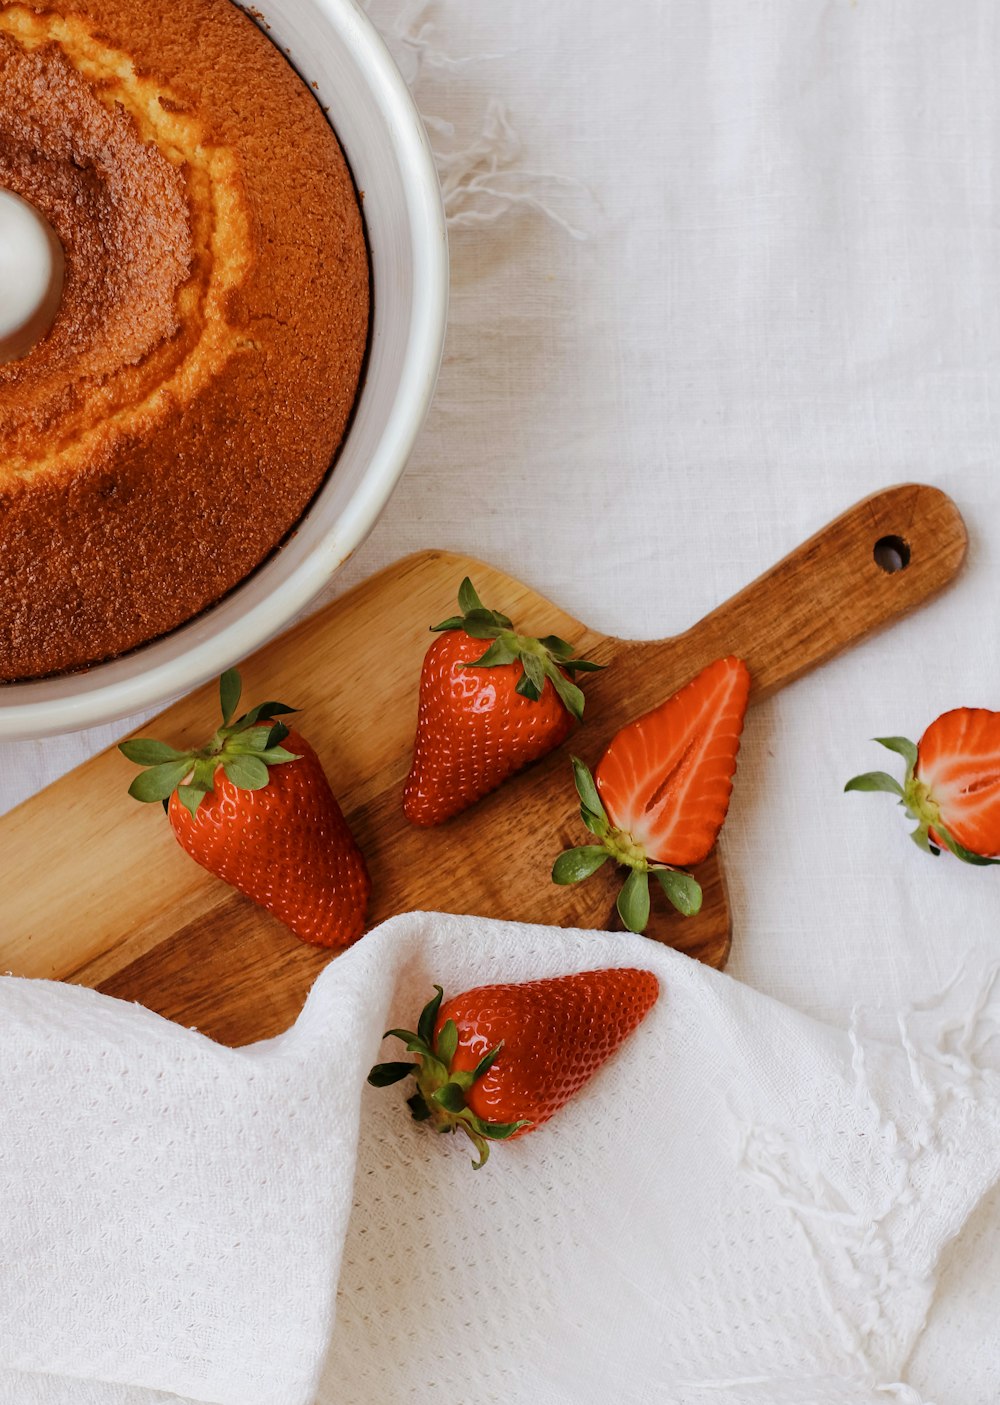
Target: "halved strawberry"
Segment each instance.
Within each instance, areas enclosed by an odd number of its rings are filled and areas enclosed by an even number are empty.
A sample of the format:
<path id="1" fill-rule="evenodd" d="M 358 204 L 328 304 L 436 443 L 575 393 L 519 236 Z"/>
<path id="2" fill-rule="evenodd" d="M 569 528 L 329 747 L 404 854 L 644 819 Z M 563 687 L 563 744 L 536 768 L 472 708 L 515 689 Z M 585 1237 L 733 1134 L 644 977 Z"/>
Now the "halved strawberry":
<path id="1" fill-rule="evenodd" d="M 911 836 L 920 848 L 937 856 L 945 848 L 964 861 L 982 866 L 999 861 L 1000 849 L 1000 712 L 964 707 L 945 712 L 929 725 L 917 745 L 900 736 L 874 739 L 903 758 L 907 764 L 903 785 L 885 772 L 870 772 L 853 778 L 844 788 L 848 791 L 883 791 L 895 794 L 917 826 Z"/>
<path id="2" fill-rule="evenodd" d="M 584 822 L 601 843 L 565 851 L 555 862 L 552 877 L 558 883 L 573 883 L 591 874 L 610 857 L 631 871 L 617 901 L 620 915 L 630 931 L 643 932 L 649 915 L 648 873 L 654 873 L 670 902 L 688 916 L 701 908 L 701 889 L 694 878 L 678 869 L 704 860 L 714 844 L 727 812 L 750 685 L 750 674 L 743 660 L 731 656 L 712 663 L 665 703 L 625 727 L 613 739 L 592 776 L 584 764 L 574 758 L 574 773 Z"/>

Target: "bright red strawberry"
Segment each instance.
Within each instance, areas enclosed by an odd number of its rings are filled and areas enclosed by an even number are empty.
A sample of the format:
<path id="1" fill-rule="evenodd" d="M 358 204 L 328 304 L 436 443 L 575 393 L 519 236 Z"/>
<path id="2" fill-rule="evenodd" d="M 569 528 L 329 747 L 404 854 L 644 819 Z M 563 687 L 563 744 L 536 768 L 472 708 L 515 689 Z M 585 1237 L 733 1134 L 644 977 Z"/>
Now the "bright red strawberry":
<path id="1" fill-rule="evenodd" d="M 443 1132 L 463 1131 L 473 1142 L 479 1154 L 477 1169 L 488 1159 L 490 1142 L 520 1136 L 544 1123 L 584 1085 L 644 1019 L 658 997 L 658 979 L 646 970 L 624 968 L 593 971 L 517 984 L 496 984 L 476 988 L 442 1003 L 442 987 L 422 1011 L 416 1032 L 396 1029 L 387 1033 L 403 1040 L 417 1061 L 375 1065 L 368 1077 L 373 1086 L 385 1086 L 413 1074 L 418 1087 L 408 1101 L 413 1117 Z"/>
<path id="2" fill-rule="evenodd" d="M 135 778 L 128 793 L 143 802 L 163 801 L 178 842 L 200 864 L 276 916 L 304 941 L 330 947 L 344 946 L 361 936 L 371 885 L 365 862 L 342 813 L 315 751 L 302 736 L 272 719 L 293 710 L 279 703 L 263 703 L 232 722 L 240 694 L 239 674 L 230 669 L 221 680 L 223 723 L 204 748 L 182 752 L 156 741 L 137 739 L 119 744 L 125 757 L 148 768 Z"/>
<path id="3" fill-rule="evenodd" d="M 926 730 L 917 745 L 902 737 L 876 738 L 880 744 L 902 756 L 908 765 L 902 785 L 884 772 L 872 772 L 853 778 L 844 788 L 849 791 L 885 791 L 895 794 L 917 826 L 911 836 L 919 847 L 936 855 L 945 848 L 966 862 L 983 865 L 995 861 L 1000 852 L 1000 713 L 980 708 L 958 708 L 940 715 Z"/>
<path id="4" fill-rule="evenodd" d="M 625 926 L 636 933 L 645 930 L 649 914 L 648 874 L 654 873 L 670 902 L 685 916 L 700 910 L 702 894 L 698 882 L 679 867 L 701 862 L 713 847 L 728 810 L 740 738 L 750 690 L 750 676 L 744 661 L 729 656 L 712 663 L 665 703 L 623 728 L 612 740 L 592 776 L 582 761 L 572 759 L 583 820 L 599 843 L 567 850 L 556 859 L 552 880 L 563 885 L 586 878 L 610 858 L 630 870 L 618 899 L 618 909 Z"/>
<path id="5" fill-rule="evenodd" d="M 485 609 L 467 577 L 459 589 L 460 614 L 433 628 L 441 635 L 428 649 L 421 672 L 418 719 L 413 761 L 404 789 L 403 806 L 407 819 L 415 825 L 432 826 L 451 818 L 560 744 L 583 713 L 584 698 L 570 676 L 577 671 L 592 671 L 599 666 L 573 657 L 572 646 L 555 636 L 538 639 L 517 634 L 507 616 Z"/>

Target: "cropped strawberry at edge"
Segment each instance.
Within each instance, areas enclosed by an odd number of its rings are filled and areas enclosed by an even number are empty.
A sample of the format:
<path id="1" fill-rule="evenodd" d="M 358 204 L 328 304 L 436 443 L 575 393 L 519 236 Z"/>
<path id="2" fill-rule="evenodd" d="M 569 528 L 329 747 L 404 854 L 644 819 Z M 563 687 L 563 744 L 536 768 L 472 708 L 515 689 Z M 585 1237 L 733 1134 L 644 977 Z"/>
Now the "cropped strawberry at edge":
<path id="1" fill-rule="evenodd" d="M 917 745 L 905 737 L 880 737 L 873 740 L 902 757 L 907 765 L 902 784 L 884 771 L 867 772 L 849 780 L 844 791 L 881 791 L 895 795 L 909 818 L 917 824 L 910 837 L 924 851 L 936 857 L 945 850 L 969 865 L 989 866 L 1000 862 L 1000 713 L 981 708 L 960 707 L 943 713 L 928 726 Z"/>
<path id="2" fill-rule="evenodd" d="M 597 842 L 565 850 L 553 864 L 552 881 L 564 885 L 582 881 L 611 860 L 629 871 L 617 900 L 618 912 L 627 930 L 644 932 L 650 913 L 649 875 L 653 873 L 669 902 L 685 917 L 699 912 L 703 895 L 697 880 L 684 869 L 708 857 L 727 814 L 751 680 L 746 664 L 735 656 L 716 660 L 663 703 L 621 729 L 609 743 L 593 775 L 581 759 L 571 758 L 582 820 Z"/>
<path id="3" fill-rule="evenodd" d="M 517 633 L 509 617 L 484 606 L 468 577 L 463 580 L 458 595 L 460 612 L 431 628 L 439 637 L 428 647 L 421 670 L 417 727 L 412 762 L 403 795 L 404 815 L 415 826 L 433 826 L 453 817 L 562 743 L 584 712 L 584 695 L 573 679 L 578 672 L 595 672 L 602 666 L 574 656 L 572 645 L 554 634 L 540 638 Z"/>
<path id="4" fill-rule="evenodd" d="M 132 739 L 118 745 L 125 758 L 146 768 L 133 780 L 128 794 L 145 803 L 162 802 L 177 840 L 196 862 L 274 915 L 305 942 L 332 947 L 345 946 L 362 935 L 371 882 L 364 859 L 346 821 L 316 753 L 306 739 L 277 719 L 295 711 L 283 703 L 265 702 L 234 718 L 242 690 L 238 671 L 229 669 L 220 680 L 222 723 L 203 747 L 181 750 L 151 739 Z"/>

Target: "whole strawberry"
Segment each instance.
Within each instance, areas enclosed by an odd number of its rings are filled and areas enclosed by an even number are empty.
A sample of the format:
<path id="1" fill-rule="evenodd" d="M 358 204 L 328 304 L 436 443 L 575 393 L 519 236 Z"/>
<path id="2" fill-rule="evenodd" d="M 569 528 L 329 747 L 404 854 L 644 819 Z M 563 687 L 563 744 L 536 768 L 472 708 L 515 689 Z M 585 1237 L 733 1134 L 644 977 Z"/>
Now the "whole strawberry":
<path id="1" fill-rule="evenodd" d="M 701 862 L 712 849 L 727 813 L 750 686 L 750 676 L 744 661 L 731 656 L 714 662 L 658 707 L 621 729 L 608 746 L 593 775 L 579 758 L 572 761 L 583 822 L 598 842 L 564 851 L 556 860 L 551 875 L 556 884 L 571 884 L 590 876 L 610 858 L 629 872 L 616 903 L 625 927 L 640 934 L 646 927 L 650 912 L 649 875 L 653 874 L 672 905 L 686 917 L 699 912 L 703 895 L 699 883 L 683 867 Z"/>
<path id="2" fill-rule="evenodd" d="M 544 1123 L 584 1085 L 644 1019 L 658 997 L 658 979 L 646 970 L 626 968 L 593 971 L 523 983 L 495 984 L 474 988 L 443 1003 L 442 987 L 422 1011 L 416 1032 L 394 1028 L 385 1035 L 402 1039 L 417 1061 L 375 1065 L 367 1081 L 380 1088 L 414 1075 L 418 1087 L 407 1102 L 416 1121 L 428 1121 L 438 1132 L 464 1131 L 478 1150 L 477 1170 L 487 1162 L 491 1142 L 520 1136 Z"/>
<path id="3" fill-rule="evenodd" d="M 464 579 L 458 597 L 461 613 L 432 628 L 441 636 L 427 650 L 421 673 L 417 730 L 412 765 L 404 788 L 403 807 L 407 819 L 415 825 L 432 826 L 451 818 L 560 744 L 583 714 L 584 696 L 569 676 L 577 671 L 594 671 L 600 666 L 574 657 L 572 646 L 554 635 L 540 639 L 516 633 L 508 616 L 484 608 L 468 577 Z"/>
<path id="4" fill-rule="evenodd" d="M 940 715 L 926 730 L 917 745 L 903 737 L 875 738 L 881 745 L 905 758 L 906 771 L 902 785 L 886 772 L 871 772 L 855 777 L 845 785 L 845 791 L 885 791 L 895 795 L 917 827 L 910 835 L 919 848 L 936 856 L 945 848 L 967 864 L 984 865 L 999 862 L 1000 848 L 1000 713 L 980 708 L 961 707 Z"/>
<path id="5" fill-rule="evenodd" d="M 274 718 L 294 710 L 276 702 L 263 703 L 232 721 L 242 691 L 238 672 L 229 670 L 220 681 L 223 722 L 204 748 L 182 752 L 157 741 L 139 738 L 119 744 L 126 758 L 148 768 L 134 779 L 128 793 L 142 802 L 162 801 L 179 844 L 201 865 L 273 914 L 305 942 L 332 947 L 345 946 L 361 936 L 371 885 L 365 861 L 344 818 L 317 755 L 305 739 Z"/>

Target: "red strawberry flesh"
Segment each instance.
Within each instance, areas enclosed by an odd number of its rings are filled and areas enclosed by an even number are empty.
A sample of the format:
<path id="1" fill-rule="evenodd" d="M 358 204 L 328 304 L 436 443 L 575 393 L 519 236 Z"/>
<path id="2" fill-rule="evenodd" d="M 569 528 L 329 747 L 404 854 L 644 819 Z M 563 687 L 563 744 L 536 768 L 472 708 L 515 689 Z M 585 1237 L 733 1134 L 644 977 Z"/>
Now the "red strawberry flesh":
<path id="1" fill-rule="evenodd" d="M 918 743 L 917 778 L 927 789 L 929 800 L 939 813 L 941 822 L 957 843 L 976 855 L 990 858 L 1000 854 L 1000 713 L 980 708 L 958 708 L 943 714 L 928 727 Z M 931 839 L 940 843 L 931 826 Z"/>
<path id="2" fill-rule="evenodd" d="M 649 860 L 671 865 L 696 864 L 708 856 L 727 813 L 750 684 L 750 673 L 742 660 L 730 656 L 714 662 L 663 704 L 618 732 L 595 770 L 595 782 L 611 823 L 632 837 Z"/>

